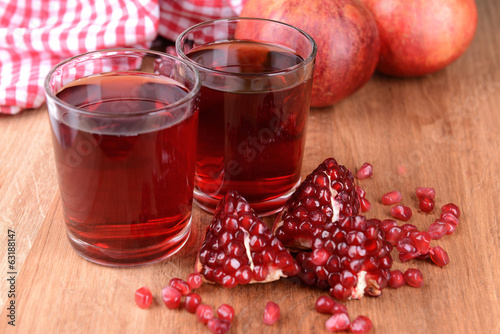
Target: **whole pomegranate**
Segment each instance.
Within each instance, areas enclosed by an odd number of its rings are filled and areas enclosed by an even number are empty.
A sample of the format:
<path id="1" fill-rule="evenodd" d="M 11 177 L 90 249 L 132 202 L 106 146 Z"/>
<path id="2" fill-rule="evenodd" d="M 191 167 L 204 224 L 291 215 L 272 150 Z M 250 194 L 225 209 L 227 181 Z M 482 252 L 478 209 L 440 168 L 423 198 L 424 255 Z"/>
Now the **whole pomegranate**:
<path id="1" fill-rule="evenodd" d="M 374 14 L 379 29 L 381 48 L 380 60 L 377 67 L 378 71 L 389 75 L 400 76 L 419 76 L 435 72 L 443 68 L 458 58 L 467 48 L 471 42 L 475 33 L 477 24 L 477 10 L 474 0 L 410 0 L 361 0 Z"/>
<path id="2" fill-rule="evenodd" d="M 312 36 L 315 40 L 318 48 L 311 100 L 311 107 L 323 107 L 331 105 L 352 94 L 366 83 L 374 72 L 379 57 L 380 43 L 376 24 L 373 16 L 368 9 L 357 0 L 277 0 L 273 1 L 265 0 L 247 0 L 241 14 L 244 17 L 255 17 L 271 19 L 284 22 L 302 29 Z"/>

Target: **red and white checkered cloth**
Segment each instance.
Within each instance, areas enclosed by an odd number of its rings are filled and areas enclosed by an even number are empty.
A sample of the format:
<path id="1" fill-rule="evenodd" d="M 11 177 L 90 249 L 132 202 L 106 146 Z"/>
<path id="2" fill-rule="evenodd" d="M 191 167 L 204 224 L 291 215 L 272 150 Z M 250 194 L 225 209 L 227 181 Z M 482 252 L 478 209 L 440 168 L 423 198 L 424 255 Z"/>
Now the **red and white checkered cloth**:
<path id="1" fill-rule="evenodd" d="M 15 114 L 22 110 L 41 106 L 45 101 L 43 87 L 45 77 L 52 67 L 64 59 L 84 52 L 113 47 L 133 47 L 148 48 L 158 33 L 172 41 L 185 29 L 199 22 L 218 18 L 238 16 L 241 11 L 245 0 L 77 0 L 73 1 L 61 0 L 0 0 L 0 113 Z"/>

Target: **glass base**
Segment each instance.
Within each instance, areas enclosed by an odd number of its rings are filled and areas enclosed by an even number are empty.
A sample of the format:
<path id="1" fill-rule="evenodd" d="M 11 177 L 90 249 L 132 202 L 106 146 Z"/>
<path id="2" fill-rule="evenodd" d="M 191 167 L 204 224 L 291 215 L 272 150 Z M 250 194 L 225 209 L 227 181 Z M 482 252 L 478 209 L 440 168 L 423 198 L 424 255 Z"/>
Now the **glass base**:
<path id="1" fill-rule="evenodd" d="M 285 203 L 291 196 L 296 189 L 301 183 L 301 178 L 290 190 L 283 194 L 270 200 L 258 202 L 249 202 L 250 205 L 255 212 L 261 217 L 269 216 L 274 214 L 280 211 L 283 207 Z M 210 213 L 214 213 L 217 205 L 221 197 L 215 197 L 204 194 L 200 190 L 195 187 L 194 192 L 194 202 L 202 209 Z"/>
<path id="2" fill-rule="evenodd" d="M 67 229 L 67 235 L 70 243 L 73 248 L 79 255 L 87 260 L 100 265 L 115 267 L 120 267 L 141 266 L 162 261 L 173 255 L 181 249 L 186 243 L 189 238 L 191 231 L 191 217 L 185 228 L 174 237 L 161 244 L 142 249 L 134 250 L 116 250 L 104 248 L 90 244 L 76 238 Z"/>

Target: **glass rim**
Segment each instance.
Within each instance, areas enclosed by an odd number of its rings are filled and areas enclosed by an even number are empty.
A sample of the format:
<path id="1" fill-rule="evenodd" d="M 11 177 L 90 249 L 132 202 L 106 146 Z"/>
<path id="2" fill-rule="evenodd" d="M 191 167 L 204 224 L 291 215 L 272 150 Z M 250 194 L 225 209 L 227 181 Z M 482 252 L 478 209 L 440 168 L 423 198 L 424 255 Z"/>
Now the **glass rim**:
<path id="1" fill-rule="evenodd" d="M 160 51 L 136 48 L 108 48 L 86 52 L 70 57 L 56 64 L 49 72 L 45 78 L 44 83 L 44 90 L 48 100 L 49 98 L 57 104 L 83 115 L 95 116 L 100 117 L 121 118 L 143 116 L 155 114 L 176 108 L 190 100 L 200 91 L 201 85 L 200 75 L 196 67 L 185 60 Z M 149 54 L 171 59 L 180 62 L 185 65 L 193 72 L 195 80 L 193 88 L 181 99 L 161 108 L 152 109 L 145 111 L 141 111 L 125 113 L 115 113 L 90 111 L 73 105 L 57 97 L 50 87 L 50 80 L 54 72 L 68 63 L 82 57 L 94 54 L 102 54 L 107 52 L 121 52 L 125 54 L 128 52 L 132 53 L 133 52 Z M 78 80 L 79 78 L 72 81 L 71 82 Z"/>
<path id="2" fill-rule="evenodd" d="M 291 72 L 306 66 L 315 59 L 317 52 L 317 45 L 314 39 L 307 33 L 303 30 L 287 23 L 275 20 L 251 17 L 231 17 L 227 18 L 223 18 L 205 21 L 192 26 L 183 31 L 176 39 L 175 46 L 178 56 L 184 60 L 189 62 L 198 68 L 215 73 L 221 74 L 226 76 L 241 77 L 261 77 L 276 76 Z M 202 65 L 190 59 L 181 49 L 181 40 L 191 31 L 200 27 L 223 21 L 258 21 L 267 22 L 284 26 L 292 29 L 303 35 L 310 43 L 312 48 L 307 58 L 295 65 L 276 71 L 260 73 L 238 73 L 220 70 L 212 68 L 211 67 Z"/>

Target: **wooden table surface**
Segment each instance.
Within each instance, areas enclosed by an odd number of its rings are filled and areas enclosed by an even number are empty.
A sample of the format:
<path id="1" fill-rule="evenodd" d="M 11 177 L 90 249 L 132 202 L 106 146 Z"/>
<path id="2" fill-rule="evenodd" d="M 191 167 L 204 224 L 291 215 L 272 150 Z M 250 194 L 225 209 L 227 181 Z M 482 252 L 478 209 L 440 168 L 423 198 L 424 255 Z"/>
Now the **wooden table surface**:
<path id="1" fill-rule="evenodd" d="M 390 190 L 401 190 L 404 204 L 416 208 L 414 189 L 418 186 L 433 186 L 437 192 L 437 207 L 449 202 L 457 203 L 463 212 L 457 232 L 434 243 L 448 250 L 452 262 L 443 269 L 421 260 L 402 264 L 396 259 L 393 268 L 419 267 L 425 276 L 424 286 L 418 290 L 407 286 L 397 290 L 387 288 L 381 297 L 346 302 L 351 316 L 368 315 L 374 323 L 373 333 L 500 333 L 500 250 L 498 212 L 500 193 L 500 3 L 496 0 L 479 0 L 479 26 L 474 42 L 460 59 L 442 71 L 424 78 L 398 79 L 377 75 L 359 92 L 330 108 L 311 110 L 303 172 L 304 176 L 325 158 L 332 156 L 353 170 L 365 162 L 371 162 L 375 170 L 373 179 L 358 182 L 367 192 L 372 205 L 369 217 L 387 218 L 389 209 L 379 202 L 380 196 Z M 193 233 L 185 248 L 169 260 L 144 267 L 121 269 L 102 267 L 80 258 L 71 248 L 66 239 L 46 111 L 45 107 L 13 116 L 0 116 L 0 209 L 1 235 L 0 333 L 208 333 L 207 329 L 186 311 L 168 310 L 159 301 L 159 293 L 171 277 L 185 277 L 192 271 L 196 250 L 211 216 L 195 207 L 193 213 Z M 328 317 L 313 311 L 316 297 L 326 293 L 314 288 L 304 288 L 291 279 L 272 283 L 238 287 L 231 290 L 205 285 L 199 291 L 206 302 L 214 306 L 226 303 L 234 305 L 237 315 L 230 333 L 326 333 L 324 324 Z M 16 327 L 8 326 L 7 237 L 8 228 L 16 232 Z M 152 288 L 156 300 L 150 310 L 140 310 L 134 303 L 134 291 L 143 284 Z M 281 304 L 282 315 L 278 324 L 268 328 L 261 321 L 264 306 L 269 299 Z M 415 211 L 411 222 L 424 230 L 438 214 L 424 215 Z M 406 167 L 405 176 L 397 172 Z"/>

